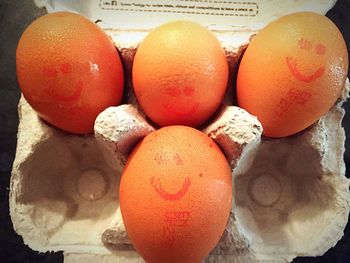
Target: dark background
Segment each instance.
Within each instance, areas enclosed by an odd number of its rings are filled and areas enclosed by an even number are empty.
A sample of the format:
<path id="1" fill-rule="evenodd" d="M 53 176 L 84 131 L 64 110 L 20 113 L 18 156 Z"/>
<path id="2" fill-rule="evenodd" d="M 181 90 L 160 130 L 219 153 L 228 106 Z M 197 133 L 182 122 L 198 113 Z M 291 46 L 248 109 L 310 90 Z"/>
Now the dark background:
<path id="1" fill-rule="evenodd" d="M 15 53 L 17 44 L 20 37 L 25 28 L 36 18 L 44 14 L 46 12 L 37 8 L 34 4 L 32 0 L 0 0 L 0 263 L 21 262 L 63 262 L 63 257 L 62 253 L 52 253 L 38 254 L 23 244 L 22 238 L 14 232 L 9 213 L 9 205 L 8 200 L 10 176 L 16 148 L 16 136 L 18 125 L 17 105 L 20 97 L 20 93 L 16 78 L 15 63 Z M 328 262 L 337 263 L 350 263 L 350 223 L 345 230 L 344 237 L 339 241 L 335 247 L 331 249 L 321 257 L 309 258 L 298 258 L 292 263 L 324 263 Z M 326 14 L 328 17 L 337 24 L 345 39 L 349 50 L 350 46 L 350 0 L 339 0 L 334 8 Z M 343 122 L 347 134 L 345 159 L 347 170 L 346 176 L 350 178 L 350 100 L 344 106 L 347 112 Z"/>

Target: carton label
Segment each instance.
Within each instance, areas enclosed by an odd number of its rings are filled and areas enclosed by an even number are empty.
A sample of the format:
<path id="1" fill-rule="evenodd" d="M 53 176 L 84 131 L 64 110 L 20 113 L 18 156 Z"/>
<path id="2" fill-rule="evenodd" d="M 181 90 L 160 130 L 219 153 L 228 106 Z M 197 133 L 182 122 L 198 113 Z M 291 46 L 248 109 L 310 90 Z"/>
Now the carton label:
<path id="1" fill-rule="evenodd" d="M 182 14 L 218 16 L 256 16 L 259 12 L 259 6 L 257 2 L 246 1 L 245 2 L 227 1 L 194 0 L 181 0 L 164 3 L 164 1 L 156 0 L 147 1 L 139 2 L 141 1 L 115 0 L 100 0 L 100 7 L 105 10 L 131 11 L 134 12 L 150 12 Z"/>

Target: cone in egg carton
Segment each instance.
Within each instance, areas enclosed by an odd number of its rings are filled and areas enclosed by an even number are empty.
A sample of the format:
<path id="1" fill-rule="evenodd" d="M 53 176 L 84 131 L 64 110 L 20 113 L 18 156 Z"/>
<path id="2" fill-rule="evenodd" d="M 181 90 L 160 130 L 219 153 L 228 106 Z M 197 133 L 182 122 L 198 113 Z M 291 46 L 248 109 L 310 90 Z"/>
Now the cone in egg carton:
<path id="1" fill-rule="evenodd" d="M 310 11 L 324 13 L 333 5 L 334 1 L 302 1 L 296 4 L 277 1 L 235 3 L 198 1 L 146 1 L 86 1 L 82 4 L 69 1 L 36 1 L 38 5 L 44 5 L 48 11 L 72 11 L 84 14 L 98 23 L 113 40 L 120 53 L 125 79 L 124 98 L 119 106 L 113 105 L 121 100 L 122 86 L 115 95 L 109 86 L 119 85 L 122 78 L 104 76 L 102 83 L 95 77 L 104 67 L 89 57 L 87 73 L 72 61 L 43 69 L 44 77 L 35 85 L 49 87 L 46 95 L 60 102 L 55 110 L 47 111 L 50 107 L 35 100 L 43 94 L 25 95 L 32 107 L 22 95 L 19 105 L 20 121 L 16 157 L 11 178 L 10 211 L 15 230 L 22 236 L 25 244 L 38 251 L 64 251 L 66 262 L 160 262 L 290 262 L 294 257 L 322 255 L 342 237 L 349 213 L 349 182 L 346 178 L 343 158 L 345 134 L 341 124 L 344 112 L 341 106 L 348 96 L 349 84 L 338 61 L 323 59 L 342 57 L 344 49 L 330 50 L 322 36 L 305 34 L 276 38 L 281 30 L 293 34 L 293 30 L 284 30 L 294 23 L 284 20 L 279 26 L 267 27 L 252 38 L 263 26 L 292 11 Z M 224 60 L 228 62 L 228 75 L 213 82 L 225 83 L 223 91 L 207 95 L 201 86 L 209 85 L 211 80 L 204 77 L 197 90 L 185 85 L 182 90 L 170 85 L 165 93 L 146 94 L 150 85 L 143 80 L 160 80 L 174 62 L 171 58 L 153 75 L 145 72 L 150 65 L 166 55 L 160 37 L 176 31 L 183 21 L 172 29 L 158 30 L 158 40 L 146 46 L 153 36 L 148 32 L 161 24 L 178 19 L 189 19 L 206 27 L 214 33 L 225 52 Z M 205 45 L 192 38 L 186 45 L 194 47 L 185 54 L 195 56 Z M 271 79 L 289 88 L 284 92 L 268 91 L 257 88 L 264 85 L 276 87 Z M 33 76 L 20 78 L 21 90 L 32 92 L 28 83 L 34 80 Z M 187 97 L 197 98 L 200 104 L 183 115 L 189 101 Z M 177 56 L 176 61 L 188 68 L 202 66 Z M 143 56 L 135 54 L 142 41 L 143 47 L 137 51 L 148 56 L 155 50 L 159 55 L 142 60 Z M 208 34 L 203 28 L 191 23 L 203 40 Z M 111 49 L 107 48 L 96 58 L 106 62 Z M 159 127 L 171 125 L 180 120 L 198 129 L 181 126 Z M 264 78 L 270 68 L 278 70 L 273 78 Z M 158 107 L 166 99 L 179 105 Z M 75 91 L 81 91 L 79 105 L 74 104 Z M 84 133 L 93 127 L 94 135 L 78 135 L 73 133 Z M 187 78 L 201 81 L 191 70 Z M 106 89 L 104 95 L 95 94 L 97 87 Z M 111 63 L 108 69 L 120 68 L 120 64 Z M 210 73 L 217 65 L 204 65 Z M 273 114 L 265 106 L 275 103 Z M 18 69 L 19 75 L 24 76 L 26 67 Z M 205 43 L 215 42 L 211 34 Z M 304 55 L 285 53 L 297 50 Z M 84 78 L 69 77 L 71 72 Z M 313 96 L 319 96 L 321 90 L 322 103 Z M 169 114 L 162 119 L 162 110 Z M 100 35 L 97 42 L 106 41 Z M 331 75 L 327 65 L 333 65 Z M 95 87 L 91 92 L 89 82 Z M 67 54 L 74 54 L 74 47 Z M 92 98 L 99 98 L 94 105 Z M 308 20 L 302 16 L 298 21 Z M 302 56 L 312 58 L 304 61 Z"/>

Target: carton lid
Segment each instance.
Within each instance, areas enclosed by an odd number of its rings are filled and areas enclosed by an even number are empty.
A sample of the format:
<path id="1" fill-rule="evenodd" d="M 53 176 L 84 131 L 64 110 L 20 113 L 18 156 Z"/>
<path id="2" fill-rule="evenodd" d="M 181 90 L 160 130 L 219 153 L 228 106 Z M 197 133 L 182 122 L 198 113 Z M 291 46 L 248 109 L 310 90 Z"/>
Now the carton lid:
<path id="1" fill-rule="evenodd" d="M 139 31 L 147 31 L 163 23 L 175 20 L 184 19 L 193 21 L 201 24 L 212 30 L 223 31 L 257 31 L 271 21 L 283 15 L 301 11 L 311 11 L 324 14 L 335 5 L 336 0 L 297 0 L 291 1 L 269 0 L 244 0 L 240 1 L 222 0 L 152 0 L 145 1 L 141 0 L 78 0 L 74 1 L 66 0 L 34 0 L 38 7 L 46 7 L 48 12 L 65 11 L 70 11 L 82 14 L 94 21 L 101 20 L 99 24 L 103 29 L 111 29 Z"/>

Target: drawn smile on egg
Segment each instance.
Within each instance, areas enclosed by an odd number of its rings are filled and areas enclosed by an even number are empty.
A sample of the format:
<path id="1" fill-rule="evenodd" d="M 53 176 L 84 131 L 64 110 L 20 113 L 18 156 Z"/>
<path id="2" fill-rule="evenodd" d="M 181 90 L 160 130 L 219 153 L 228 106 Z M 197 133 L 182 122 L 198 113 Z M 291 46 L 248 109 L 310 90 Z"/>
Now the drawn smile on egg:
<path id="1" fill-rule="evenodd" d="M 297 79 L 304 82 L 309 83 L 316 80 L 317 78 L 321 77 L 324 73 L 324 68 L 323 66 L 318 68 L 313 74 L 307 75 L 303 74 L 299 71 L 297 67 L 298 63 L 296 59 L 292 57 L 286 57 L 286 62 L 290 71 L 296 79 Z"/>
<path id="2" fill-rule="evenodd" d="M 185 195 L 188 191 L 191 185 L 191 179 L 188 177 L 185 178 L 181 189 L 175 193 L 170 193 L 164 189 L 161 183 L 159 178 L 155 178 L 154 176 L 150 178 L 150 183 L 155 191 L 157 192 L 160 197 L 161 197 L 165 200 L 172 201 L 180 200 L 181 198 L 185 196 Z"/>
<path id="3" fill-rule="evenodd" d="M 61 89 L 56 88 L 56 85 L 48 85 L 49 87 L 46 92 L 51 97 L 60 101 L 67 102 L 69 102 L 77 100 L 80 96 L 83 89 L 83 83 L 82 81 L 78 81 L 74 86 L 74 91 L 71 95 L 61 94 L 58 91 Z M 68 75 L 72 73 L 72 66 L 68 63 L 60 64 L 59 71 L 54 67 L 44 67 L 42 74 L 52 80 L 57 78 L 58 74 Z"/>
<path id="4" fill-rule="evenodd" d="M 291 56 L 287 56 L 286 58 L 286 62 L 289 69 L 289 70 L 295 78 L 306 83 L 309 83 L 314 81 L 319 78 L 323 75 L 325 70 L 324 66 L 321 66 L 314 71 L 314 73 L 308 75 L 301 73 L 299 69 L 298 68 L 298 63 L 297 59 L 296 59 Z M 306 39 L 302 37 L 298 40 L 298 44 L 299 48 L 310 53 L 311 52 L 313 51 L 313 45 L 311 41 Z M 318 55 L 323 55 L 325 54 L 327 49 L 326 48 L 323 44 L 319 43 L 314 47 L 315 49 L 315 53 Z"/>
<path id="5" fill-rule="evenodd" d="M 199 106 L 199 103 L 195 103 L 191 108 L 187 109 L 184 107 L 180 107 L 176 105 L 164 104 L 163 105 L 166 111 L 174 115 L 181 117 L 190 116 L 188 115 L 193 115 L 197 110 Z"/>
<path id="6" fill-rule="evenodd" d="M 57 92 L 55 88 L 49 88 L 47 92 L 51 97 L 61 101 L 68 102 L 77 100 L 80 96 L 83 88 L 83 85 L 81 81 L 79 81 L 75 86 L 75 90 L 73 94 L 71 95 L 62 95 Z"/>
<path id="7" fill-rule="evenodd" d="M 165 110 L 171 114 L 180 117 L 185 117 L 191 115 L 192 115 L 198 110 L 199 106 L 199 102 L 183 103 L 180 102 L 184 100 L 193 100 L 194 90 L 192 87 L 186 87 L 181 90 L 180 88 L 176 87 L 167 87 L 165 91 L 166 94 L 177 99 L 178 100 L 173 103 L 163 103 L 162 105 Z"/>

